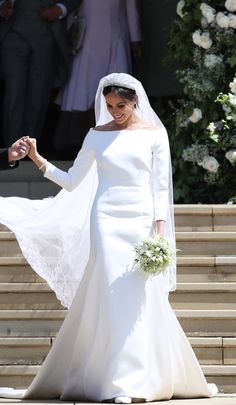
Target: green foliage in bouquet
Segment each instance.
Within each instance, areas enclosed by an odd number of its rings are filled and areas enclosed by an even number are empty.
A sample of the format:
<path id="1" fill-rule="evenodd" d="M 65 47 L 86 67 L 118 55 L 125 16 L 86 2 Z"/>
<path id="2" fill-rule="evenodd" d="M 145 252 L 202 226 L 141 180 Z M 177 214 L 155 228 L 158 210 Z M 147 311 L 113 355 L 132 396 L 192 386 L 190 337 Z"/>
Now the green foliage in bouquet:
<path id="1" fill-rule="evenodd" d="M 160 235 L 157 234 L 153 237 L 149 237 L 137 243 L 134 248 L 135 252 L 135 257 L 134 262 L 137 267 L 141 270 L 145 272 L 153 275 L 158 274 L 166 270 L 167 267 L 175 262 L 176 250 L 173 248 L 168 240 Z"/>
<path id="2" fill-rule="evenodd" d="M 171 140 L 175 189 L 175 201 L 187 203 L 225 203 L 230 202 L 235 203 L 236 189 L 236 0 L 210 0 L 203 2 L 196 0 L 180 0 L 177 5 L 177 15 L 170 34 L 169 47 L 169 58 L 178 63 L 177 77 L 183 89 L 183 95 L 173 107 L 173 114 L 167 124 Z"/>

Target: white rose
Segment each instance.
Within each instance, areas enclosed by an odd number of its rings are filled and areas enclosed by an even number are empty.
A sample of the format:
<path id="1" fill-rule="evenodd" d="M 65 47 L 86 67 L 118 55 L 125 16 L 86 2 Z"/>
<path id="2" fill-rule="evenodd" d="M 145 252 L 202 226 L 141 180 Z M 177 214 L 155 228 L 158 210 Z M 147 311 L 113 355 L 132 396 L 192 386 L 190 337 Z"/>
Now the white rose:
<path id="1" fill-rule="evenodd" d="M 199 46 L 200 44 L 201 35 L 201 31 L 200 30 L 196 30 L 192 35 L 192 38 L 195 45 Z"/>
<path id="2" fill-rule="evenodd" d="M 231 105 L 236 106 L 236 95 L 229 93 L 229 101 Z"/>
<path id="3" fill-rule="evenodd" d="M 205 49 L 209 49 L 210 48 L 212 44 L 212 39 L 211 41 L 209 32 L 203 32 L 200 37 L 200 42 L 199 46 Z"/>
<path id="4" fill-rule="evenodd" d="M 184 0 L 180 0 L 177 5 L 177 7 L 176 11 L 178 15 L 182 18 L 184 17 L 183 8 L 185 6 L 185 2 Z"/>
<path id="5" fill-rule="evenodd" d="M 230 151 L 226 152 L 225 157 L 229 160 L 231 164 L 234 164 L 236 161 L 236 149 L 232 150 L 228 150 Z"/>
<path id="6" fill-rule="evenodd" d="M 204 61 L 204 65 L 208 68 L 214 68 L 216 64 L 218 64 L 222 62 L 222 57 L 214 54 L 207 54 L 205 57 Z"/>
<path id="7" fill-rule="evenodd" d="M 235 29 L 236 27 L 236 15 L 230 13 L 228 16 L 229 20 L 229 27 Z"/>
<path id="8" fill-rule="evenodd" d="M 202 115 L 202 111 L 198 108 L 194 108 L 193 111 L 192 115 L 189 118 L 189 120 L 193 123 L 197 123 L 200 119 L 201 121 Z"/>
<path id="9" fill-rule="evenodd" d="M 225 4 L 225 8 L 229 11 L 232 12 L 236 11 L 236 0 L 226 0 Z"/>
<path id="10" fill-rule="evenodd" d="M 234 79 L 229 85 L 230 89 L 233 94 L 236 94 L 236 78 L 234 78 Z"/>
<path id="11" fill-rule="evenodd" d="M 227 16 L 222 12 L 218 12 L 216 16 L 216 21 L 219 27 L 224 28 L 229 28 L 229 17 Z"/>
<path id="12" fill-rule="evenodd" d="M 205 49 L 209 49 L 210 48 L 212 44 L 212 40 L 210 39 L 210 35 L 208 31 L 206 31 L 202 33 L 201 32 L 200 30 L 196 30 L 192 35 L 192 37 L 194 44 Z"/>
<path id="13" fill-rule="evenodd" d="M 212 172 L 216 173 L 220 165 L 219 164 L 217 160 L 212 156 L 206 156 L 202 161 L 200 164 L 203 168 L 211 172 Z"/>
<path id="14" fill-rule="evenodd" d="M 215 9 L 214 9 L 207 4 L 205 3 L 201 3 L 200 8 L 201 11 L 203 15 L 206 19 L 209 24 L 215 20 L 215 16 L 216 12 Z"/>

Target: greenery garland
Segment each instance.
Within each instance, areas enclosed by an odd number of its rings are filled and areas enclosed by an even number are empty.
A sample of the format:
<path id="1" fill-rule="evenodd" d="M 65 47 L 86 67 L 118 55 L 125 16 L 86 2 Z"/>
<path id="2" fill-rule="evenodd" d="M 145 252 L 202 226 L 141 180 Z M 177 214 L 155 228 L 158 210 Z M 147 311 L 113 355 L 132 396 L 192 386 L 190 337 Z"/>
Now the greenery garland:
<path id="1" fill-rule="evenodd" d="M 169 47 L 169 58 L 178 63 L 177 77 L 183 89 L 183 97 L 177 100 L 173 107 L 173 114 L 167 125 L 169 129 L 171 139 L 175 188 L 175 201 L 182 203 L 236 203 L 236 0 L 218 0 L 203 2 L 196 0 L 180 0 L 177 5 L 177 15 L 170 34 Z"/>

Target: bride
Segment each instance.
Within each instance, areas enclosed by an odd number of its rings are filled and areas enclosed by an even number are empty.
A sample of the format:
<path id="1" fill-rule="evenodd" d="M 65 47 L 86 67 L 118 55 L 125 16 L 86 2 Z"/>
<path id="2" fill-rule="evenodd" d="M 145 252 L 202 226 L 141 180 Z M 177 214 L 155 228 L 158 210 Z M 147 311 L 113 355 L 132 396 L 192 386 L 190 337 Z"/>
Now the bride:
<path id="1" fill-rule="evenodd" d="M 168 291 L 175 289 L 175 267 L 170 267 L 166 272 L 153 277 L 132 268 L 134 257 L 134 244 L 155 232 L 165 235 L 174 243 L 171 171 L 168 138 L 164 126 L 151 108 L 141 83 L 129 75 L 113 73 L 100 80 L 95 103 L 96 127 L 90 130 L 72 167 L 66 172 L 55 167 L 38 153 L 35 140 L 27 137 L 27 141 L 30 147 L 29 156 L 46 177 L 64 188 L 55 198 L 36 202 L 14 197 L 0 199 L 0 220 L 14 231 L 24 254 L 30 264 L 49 284 L 63 304 L 70 308 L 51 350 L 28 390 L 0 389 L 0 395 L 28 399 L 50 399 L 94 401 L 113 401 L 117 403 L 128 403 L 139 401 L 167 400 L 173 397 L 180 398 L 211 397 L 217 394 L 216 386 L 207 384 L 197 360 L 168 302 Z"/>

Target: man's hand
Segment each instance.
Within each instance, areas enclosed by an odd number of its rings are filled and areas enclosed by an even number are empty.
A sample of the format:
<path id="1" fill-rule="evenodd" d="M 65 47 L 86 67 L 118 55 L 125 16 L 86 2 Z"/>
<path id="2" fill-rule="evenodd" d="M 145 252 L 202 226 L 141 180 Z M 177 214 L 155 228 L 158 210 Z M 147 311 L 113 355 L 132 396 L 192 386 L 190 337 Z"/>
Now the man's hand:
<path id="1" fill-rule="evenodd" d="M 60 6 L 54 5 L 56 6 L 47 7 L 40 11 L 40 17 L 43 19 L 47 21 L 51 21 L 51 22 L 56 20 L 60 17 L 63 16 L 63 12 Z"/>
<path id="2" fill-rule="evenodd" d="M 0 15 L 5 18 L 7 19 L 11 17 L 13 14 L 13 5 L 11 1 L 7 0 L 3 2 L 0 7 Z"/>
<path id="3" fill-rule="evenodd" d="M 12 145 L 9 149 L 8 152 L 8 158 L 9 162 L 22 159 L 23 158 L 27 155 L 30 148 L 26 141 L 25 142 L 24 138 L 21 138 L 14 143 Z"/>

